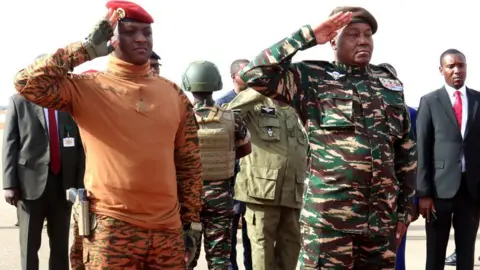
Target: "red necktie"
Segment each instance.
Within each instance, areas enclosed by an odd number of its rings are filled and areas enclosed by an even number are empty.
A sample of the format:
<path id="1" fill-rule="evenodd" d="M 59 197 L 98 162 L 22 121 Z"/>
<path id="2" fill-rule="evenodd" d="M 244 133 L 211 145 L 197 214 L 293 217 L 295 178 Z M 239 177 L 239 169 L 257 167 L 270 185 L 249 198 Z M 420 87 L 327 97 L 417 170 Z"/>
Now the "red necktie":
<path id="1" fill-rule="evenodd" d="M 50 148 L 50 166 L 51 170 L 55 175 L 59 173 L 61 164 L 60 163 L 60 151 L 59 138 L 57 130 L 57 124 L 55 114 L 55 110 L 51 109 L 48 109 L 49 128 Z"/>
<path id="2" fill-rule="evenodd" d="M 461 92 L 458 90 L 456 90 L 455 95 L 455 100 L 453 108 L 460 130 L 462 126 L 462 105 Z"/>

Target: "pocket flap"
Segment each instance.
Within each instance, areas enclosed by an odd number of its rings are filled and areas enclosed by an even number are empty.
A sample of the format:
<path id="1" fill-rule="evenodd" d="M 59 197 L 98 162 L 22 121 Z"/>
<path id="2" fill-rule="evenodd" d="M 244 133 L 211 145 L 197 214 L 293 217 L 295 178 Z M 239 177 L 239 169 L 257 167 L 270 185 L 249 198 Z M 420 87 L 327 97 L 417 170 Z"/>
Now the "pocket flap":
<path id="1" fill-rule="evenodd" d="M 257 178 L 272 180 L 277 180 L 279 171 L 278 169 L 273 169 L 261 167 L 252 167 L 251 169 L 254 177 Z"/>
<path id="2" fill-rule="evenodd" d="M 339 92 L 322 92 L 318 94 L 318 98 L 321 99 L 352 99 L 353 97 L 354 96 L 350 93 L 343 92 L 337 91 Z"/>
<path id="3" fill-rule="evenodd" d="M 302 172 L 296 172 L 296 182 L 300 184 L 303 184 L 305 181 L 306 173 Z"/>
<path id="4" fill-rule="evenodd" d="M 262 127 L 274 127 L 278 128 L 280 127 L 280 123 L 278 118 L 270 117 L 260 117 L 259 120 L 259 126 Z"/>
<path id="5" fill-rule="evenodd" d="M 438 169 L 443 169 L 444 167 L 444 161 L 442 160 L 435 160 L 434 163 L 434 167 Z"/>

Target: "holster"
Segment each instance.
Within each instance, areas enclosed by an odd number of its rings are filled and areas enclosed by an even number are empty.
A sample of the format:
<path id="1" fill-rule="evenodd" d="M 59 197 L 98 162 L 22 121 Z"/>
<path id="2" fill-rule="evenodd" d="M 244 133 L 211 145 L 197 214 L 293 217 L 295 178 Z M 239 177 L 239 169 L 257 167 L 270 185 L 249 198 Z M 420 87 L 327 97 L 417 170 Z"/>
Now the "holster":
<path id="1" fill-rule="evenodd" d="M 78 204 L 78 219 L 79 235 L 82 236 L 89 236 L 91 231 L 90 225 L 91 223 L 90 216 L 89 201 L 79 201 L 75 203 Z"/>
<path id="2" fill-rule="evenodd" d="M 185 248 L 186 252 L 190 253 L 189 259 L 186 263 L 186 267 L 188 268 L 190 264 L 191 264 L 195 257 L 195 254 L 197 250 L 197 244 L 200 239 L 202 231 L 198 232 L 190 229 L 191 230 L 188 230 L 184 231 L 184 236 Z"/>

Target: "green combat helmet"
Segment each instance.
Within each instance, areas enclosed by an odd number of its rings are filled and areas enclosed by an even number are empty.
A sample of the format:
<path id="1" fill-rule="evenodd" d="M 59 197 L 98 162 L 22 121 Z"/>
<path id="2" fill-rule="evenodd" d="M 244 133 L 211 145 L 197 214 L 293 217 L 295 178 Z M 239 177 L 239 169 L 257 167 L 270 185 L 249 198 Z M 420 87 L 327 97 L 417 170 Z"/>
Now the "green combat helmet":
<path id="1" fill-rule="evenodd" d="M 190 64 L 182 76 L 182 86 L 185 91 L 193 92 L 212 92 L 217 91 L 222 89 L 223 87 L 221 76 L 219 71 L 215 64 L 211 62 L 207 61 L 196 61 Z"/>

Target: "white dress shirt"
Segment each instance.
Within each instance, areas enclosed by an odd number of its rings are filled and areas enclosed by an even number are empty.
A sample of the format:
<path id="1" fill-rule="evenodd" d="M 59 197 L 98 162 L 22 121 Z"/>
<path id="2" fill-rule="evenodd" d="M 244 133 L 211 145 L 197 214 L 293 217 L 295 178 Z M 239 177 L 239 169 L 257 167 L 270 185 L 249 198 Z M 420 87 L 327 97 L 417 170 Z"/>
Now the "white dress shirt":
<path id="1" fill-rule="evenodd" d="M 46 122 L 47 130 L 49 132 L 50 132 L 49 121 L 49 115 L 48 110 L 49 110 L 48 108 L 44 108 L 44 114 Z M 58 112 L 55 110 L 54 109 L 55 115 L 57 126 L 57 135 L 58 133 Z"/>
<path id="2" fill-rule="evenodd" d="M 462 117 L 461 130 L 461 134 L 462 138 L 464 138 L 468 117 L 468 99 L 466 91 L 466 86 L 462 86 L 458 91 L 460 91 L 460 94 L 462 102 Z M 457 90 L 453 88 L 448 85 L 445 85 L 445 88 L 448 94 L 452 104 L 452 109 L 454 105 L 456 97 L 455 98 L 455 93 Z M 462 154 L 462 172 L 465 172 L 465 159 L 463 153 Z"/>

